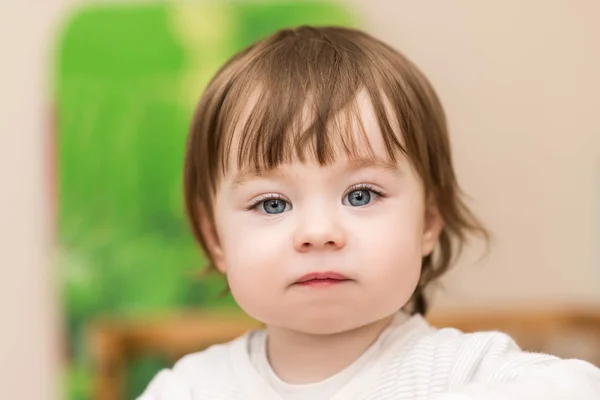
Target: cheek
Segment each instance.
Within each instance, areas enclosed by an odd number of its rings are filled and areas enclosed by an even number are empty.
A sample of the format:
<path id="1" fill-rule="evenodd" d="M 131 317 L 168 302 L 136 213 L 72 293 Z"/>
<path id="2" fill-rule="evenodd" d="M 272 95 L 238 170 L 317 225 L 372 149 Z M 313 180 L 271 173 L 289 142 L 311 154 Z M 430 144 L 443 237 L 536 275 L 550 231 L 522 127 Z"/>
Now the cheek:
<path id="1" fill-rule="evenodd" d="M 395 299 L 390 302 L 401 307 L 413 293 L 420 276 L 422 260 L 421 246 L 423 227 L 422 208 L 417 200 L 408 202 L 399 202 L 392 204 L 378 218 L 369 218 L 362 235 L 354 239 L 356 244 L 361 247 L 358 253 L 364 257 L 361 263 L 366 266 L 360 273 L 365 282 L 371 282 L 370 287 L 377 288 L 378 292 L 373 296 L 390 296 Z M 386 301 L 382 297 L 381 302 Z"/>
<path id="2" fill-rule="evenodd" d="M 276 223 L 265 226 L 264 221 L 258 222 L 257 217 L 232 213 L 230 217 L 224 216 L 220 221 L 218 226 L 220 239 L 224 254 L 224 259 L 229 287 L 233 296 L 242 309 L 251 316 L 259 319 L 264 318 L 261 314 L 261 310 L 266 309 L 277 295 L 276 291 L 284 289 L 281 284 L 283 274 L 281 262 L 284 258 L 282 253 L 286 247 L 286 241 L 289 236 L 282 233 L 282 229 Z"/>
<path id="3" fill-rule="evenodd" d="M 366 277 L 380 280 L 384 285 L 388 282 L 399 282 L 410 276 L 419 275 L 422 259 L 421 246 L 421 242 L 418 230 L 405 222 L 399 222 L 394 226 L 390 226 L 391 222 L 384 223 L 375 231 L 380 233 L 375 237 L 366 238 L 361 241 L 363 247 L 362 254 L 368 254 L 369 259 L 364 261 L 371 267 L 364 270 Z"/>
<path id="4" fill-rule="evenodd" d="M 289 234 L 286 233 L 285 224 L 281 224 L 276 221 L 265 221 L 247 212 L 232 213 L 230 217 L 222 217 L 219 229 L 219 233 L 227 267 L 229 273 L 245 273 L 247 269 L 257 273 L 270 267 L 272 262 L 276 260 L 278 256 L 288 243 Z"/>
<path id="5" fill-rule="evenodd" d="M 362 222 L 361 237 L 357 239 L 357 244 L 370 247 L 370 251 L 362 249 L 383 265 L 395 264 L 399 266 L 410 265 L 412 261 L 421 259 L 421 247 L 424 223 L 423 215 L 424 211 L 418 199 L 407 198 L 389 202 L 382 210 L 378 210 L 376 215 L 367 216 Z"/>
<path id="6" fill-rule="evenodd" d="M 362 278 L 365 290 L 365 297 L 370 299 L 371 308 L 379 310 L 382 315 L 389 315 L 405 306 L 415 291 L 420 278 L 422 261 L 420 252 L 417 245 L 397 240 L 383 247 L 379 253 L 374 255 L 371 266 Z"/>

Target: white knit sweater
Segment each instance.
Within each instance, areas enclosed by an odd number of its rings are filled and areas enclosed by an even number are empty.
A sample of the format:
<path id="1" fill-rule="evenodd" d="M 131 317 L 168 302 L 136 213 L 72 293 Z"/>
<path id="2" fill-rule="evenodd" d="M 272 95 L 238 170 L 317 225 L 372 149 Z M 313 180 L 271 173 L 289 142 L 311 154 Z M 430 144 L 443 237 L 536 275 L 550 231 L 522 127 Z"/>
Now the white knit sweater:
<path id="1" fill-rule="evenodd" d="M 375 358 L 329 400 L 423 400 L 427 399 L 444 400 L 559 400 L 585 400 L 600 399 L 600 370 L 589 363 L 577 360 L 562 360 L 552 356 L 522 352 L 508 336 L 495 332 L 465 334 L 453 329 L 432 329 L 421 316 L 417 315 L 395 328 L 391 340 Z M 249 355 L 250 333 L 230 343 L 213 346 L 204 351 L 186 356 L 177 362 L 173 369 L 161 371 L 152 381 L 139 400 L 283 400 L 258 372 Z"/>

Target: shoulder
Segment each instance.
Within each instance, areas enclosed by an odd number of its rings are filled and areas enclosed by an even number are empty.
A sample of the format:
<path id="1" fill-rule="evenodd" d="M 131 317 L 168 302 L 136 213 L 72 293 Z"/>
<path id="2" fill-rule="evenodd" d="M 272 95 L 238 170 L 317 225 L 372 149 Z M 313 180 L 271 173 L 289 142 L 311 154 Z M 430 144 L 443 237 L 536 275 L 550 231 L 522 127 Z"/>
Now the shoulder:
<path id="1" fill-rule="evenodd" d="M 231 342 L 212 346 L 202 351 L 186 355 L 176 362 L 172 368 L 160 371 L 151 381 L 144 392 L 137 400 L 196 400 L 195 394 L 218 393 L 223 391 L 226 386 L 232 389 L 233 364 L 232 359 L 240 356 L 235 353 L 244 350 L 249 335 L 245 335 Z"/>
<path id="2" fill-rule="evenodd" d="M 408 353 L 414 352 L 419 363 L 413 363 L 413 369 L 423 371 L 417 378 L 427 382 L 427 374 L 430 379 L 425 389 L 438 393 L 455 392 L 478 394 L 467 398 L 478 398 L 483 394 L 488 397 L 507 399 L 536 398 L 557 398 L 597 399 L 600 392 L 600 369 L 590 363 L 580 360 L 565 360 L 546 354 L 523 351 L 510 336 L 500 332 L 488 332 L 464 333 L 455 329 L 433 329 L 417 339 Z"/>
<path id="3" fill-rule="evenodd" d="M 507 358 L 515 361 L 508 368 L 521 365 L 546 362 L 556 358 L 550 356 L 526 353 L 522 351 L 511 337 L 503 333 L 494 331 L 487 332 L 465 333 L 455 328 L 444 328 L 440 329 L 430 326 L 423 317 L 418 315 L 411 318 L 417 320 L 419 328 L 411 336 L 395 355 L 390 369 L 397 376 L 410 376 L 414 379 L 436 377 L 437 381 L 448 388 L 459 386 L 471 381 L 477 377 L 488 375 L 493 371 L 497 371 L 500 366 L 506 364 Z M 527 360 L 520 358 L 526 354 Z"/>
<path id="4" fill-rule="evenodd" d="M 433 372 L 446 376 L 449 387 L 458 386 L 471 382 L 482 382 L 493 383 L 510 382 L 525 374 L 540 371 L 549 371 L 563 369 L 573 371 L 581 369 L 599 372 L 589 364 L 579 360 L 563 360 L 553 355 L 523 351 L 509 335 L 497 331 L 466 333 L 456 329 L 449 328 L 437 329 L 433 328 L 424 334 L 419 336 L 408 351 L 415 361 L 420 363 L 429 362 Z"/>
<path id="5" fill-rule="evenodd" d="M 467 359 L 478 360 L 484 357 L 492 357 L 503 354 L 515 352 L 521 352 L 521 350 L 514 340 L 508 335 L 504 333 L 496 331 L 486 331 L 482 332 L 466 333 L 454 328 L 443 328 L 441 329 L 434 329 L 429 337 L 424 338 L 424 343 L 429 342 L 436 344 L 436 348 L 438 352 L 446 352 L 455 354 Z"/>
<path id="6" fill-rule="evenodd" d="M 472 357 L 475 359 L 484 355 L 503 354 L 509 352 L 517 352 L 521 351 L 518 346 L 511 337 L 503 333 L 495 331 L 484 332 L 466 333 L 454 328 L 436 328 L 428 324 L 423 317 L 416 315 L 413 319 L 420 320 L 420 324 L 427 327 L 427 329 L 421 328 L 418 335 L 416 335 L 412 341 L 409 351 L 418 354 L 426 354 L 435 355 L 438 357 L 446 355 L 451 356 Z"/>
<path id="7" fill-rule="evenodd" d="M 413 352 L 435 355 L 437 359 L 448 358 L 455 367 L 473 372 L 477 370 L 484 370 L 505 360 L 510 359 L 517 361 L 527 359 L 529 363 L 544 363 L 553 361 L 558 358 L 549 355 L 524 352 L 509 335 L 498 331 L 487 331 L 466 333 L 454 328 L 432 328 L 428 333 L 419 337 L 415 344 Z"/>
<path id="8" fill-rule="evenodd" d="M 424 397 L 430 398 L 459 388 L 472 381 L 473 377 L 490 354 L 512 351 L 518 348 L 512 339 L 507 335 L 497 332 L 464 333 L 459 330 L 450 328 L 438 329 L 432 326 L 420 315 L 414 315 L 399 330 L 399 334 L 395 336 L 396 343 L 377 380 L 367 398 L 401 398 L 409 393 L 422 393 Z"/>

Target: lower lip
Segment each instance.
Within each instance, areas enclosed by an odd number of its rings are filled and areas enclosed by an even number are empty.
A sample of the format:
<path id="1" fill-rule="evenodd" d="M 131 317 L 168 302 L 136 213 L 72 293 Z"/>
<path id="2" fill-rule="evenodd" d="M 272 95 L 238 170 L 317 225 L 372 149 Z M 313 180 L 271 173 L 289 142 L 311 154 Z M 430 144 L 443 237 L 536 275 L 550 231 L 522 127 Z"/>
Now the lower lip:
<path id="1" fill-rule="evenodd" d="M 339 285 L 349 281 L 349 280 L 326 279 L 316 279 L 307 281 L 304 282 L 296 283 L 296 285 L 308 287 L 328 287 L 336 285 Z"/>

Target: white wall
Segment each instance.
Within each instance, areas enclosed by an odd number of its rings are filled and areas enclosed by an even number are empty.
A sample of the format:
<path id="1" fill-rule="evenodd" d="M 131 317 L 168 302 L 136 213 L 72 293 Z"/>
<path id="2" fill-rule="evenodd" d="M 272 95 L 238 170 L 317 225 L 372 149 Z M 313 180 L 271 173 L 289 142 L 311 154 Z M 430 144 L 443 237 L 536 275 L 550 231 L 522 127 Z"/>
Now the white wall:
<path id="1" fill-rule="evenodd" d="M 526 302 L 550 304 L 567 303 L 600 303 L 600 264 L 597 257 L 600 172 L 600 124 L 596 117 L 600 104 L 600 53 L 594 44 L 600 36 L 600 3 L 593 1 L 510 0 L 483 2 L 476 0 L 436 1 L 355 0 L 371 31 L 409 55 L 430 76 L 446 107 L 452 130 L 457 168 L 465 190 L 472 196 L 474 207 L 497 238 L 490 254 L 482 263 L 473 265 L 474 255 L 471 251 L 447 281 L 446 293 L 438 299 L 438 307 L 459 308 Z M 0 245 L 0 361 L 0 384 L 3 398 L 34 399 L 54 398 L 58 381 L 58 320 L 56 284 L 49 257 L 51 223 L 45 198 L 48 192 L 45 152 L 47 134 L 48 64 L 53 32 L 68 0 L 47 0 L 36 2 L 0 2 Z"/>

